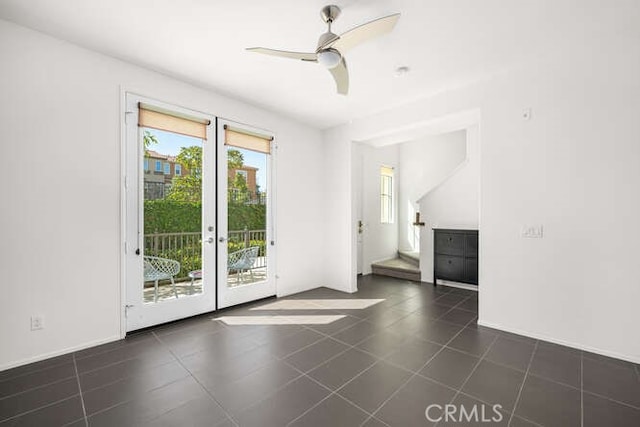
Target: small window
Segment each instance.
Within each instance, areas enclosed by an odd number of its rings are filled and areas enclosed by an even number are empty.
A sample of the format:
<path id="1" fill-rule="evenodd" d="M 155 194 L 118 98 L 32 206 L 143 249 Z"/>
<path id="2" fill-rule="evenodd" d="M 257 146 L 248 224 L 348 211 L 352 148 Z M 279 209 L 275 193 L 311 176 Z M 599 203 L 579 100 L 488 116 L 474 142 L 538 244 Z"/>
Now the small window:
<path id="1" fill-rule="evenodd" d="M 181 171 L 181 165 L 176 163 L 174 166 L 175 174 L 177 176 L 181 176 L 182 172 Z"/>
<path id="2" fill-rule="evenodd" d="M 243 176 L 243 178 L 244 178 L 246 182 L 248 177 L 248 172 L 244 170 L 236 170 L 236 176 L 239 175 Z"/>
<path id="3" fill-rule="evenodd" d="M 380 181 L 381 185 L 380 189 L 381 215 L 380 213 L 381 223 L 390 224 L 394 222 L 394 211 L 393 207 L 394 203 L 393 185 L 394 169 L 391 167 L 382 166 L 380 170 Z"/>
<path id="4" fill-rule="evenodd" d="M 155 171 L 158 172 L 162 172 L 162 162 L 160 160 L 156 160 L 155 163 Z"/>
<path id="5" fill-rule="evenodd" d="M 149 160 L 150 159 L 146 158 L 144 160 L 144 170 L 147 171 L 149 170 Z"/>
<path id="6" fill-rule="evenodd" d="M 170 163 L 164 163 L 164 173 L 165 175 L 169 175 L 171 173 L 170 170 Z"/>

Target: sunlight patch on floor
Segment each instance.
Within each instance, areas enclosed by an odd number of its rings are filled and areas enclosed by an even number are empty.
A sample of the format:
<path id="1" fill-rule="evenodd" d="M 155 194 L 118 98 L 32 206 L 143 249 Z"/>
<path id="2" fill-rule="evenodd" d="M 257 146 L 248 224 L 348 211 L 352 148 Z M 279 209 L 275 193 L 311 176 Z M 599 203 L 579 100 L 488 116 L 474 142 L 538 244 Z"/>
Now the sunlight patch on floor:
<path id="1" fill-rule="evenodd" d="M 325 309 L 329 310 L 342 309 L 364 309 L 384 301 L 384 299 L 291 299 L 287 300 L 278 301 L 249 309 L 252 310 L 316 310 Z"/>
<path id="2" fill-rule="evenodd" d="M 266 316 L 261 316 L 224 316 L 216 319 L 230 326 L 245 325 L 317 325 L 328 324 L 346 317 L 345 315 L 302 315 L 280 316 L 276 315 Z"/>

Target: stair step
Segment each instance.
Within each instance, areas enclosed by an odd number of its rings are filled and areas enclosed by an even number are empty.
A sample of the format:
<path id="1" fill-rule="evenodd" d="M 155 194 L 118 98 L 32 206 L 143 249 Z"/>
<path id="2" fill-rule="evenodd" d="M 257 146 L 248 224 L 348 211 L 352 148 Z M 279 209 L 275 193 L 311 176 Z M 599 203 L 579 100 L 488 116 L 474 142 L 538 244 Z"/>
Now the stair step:
<path id="1" fill-rule="evenodd" d="M 398 256 L 402 259 L 406 261 L 411 263 L 417 267 L 419 267 L 419 264 L 420 256 L 419 252 L 413 251 L 398 251 Z"/>
<path id="2" fill-rule="evenodd" d="M 421 272 L 416 266 L 416 265 L 403 259 L 398 257 L 382 261 L 372 264 L 372 274 L 398 278 L 415 281 L 420 281 L 421 277 Z"/>

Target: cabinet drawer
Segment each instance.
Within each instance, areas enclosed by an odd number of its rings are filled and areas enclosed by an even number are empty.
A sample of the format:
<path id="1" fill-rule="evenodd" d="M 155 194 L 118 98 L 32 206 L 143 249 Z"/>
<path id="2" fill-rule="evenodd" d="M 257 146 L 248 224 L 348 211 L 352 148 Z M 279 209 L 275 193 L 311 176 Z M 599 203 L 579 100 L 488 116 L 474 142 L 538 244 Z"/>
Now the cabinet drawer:
<path id="1" fill-rule="evenodd" d="M 463 280 L 464 276 L 464 259 L 461 257 L 441 255 L 436 255 L 435 262 L 435 266 L 438 278 L 453 280 Z"/>
<path id="2" fill-rule="evenodd" d="M 478 233 L 470 233 L 465 235 L 465 257 L 472 257 L 477 258 L 478 254 Z"/>
<path id="3" fill-rule="evenodd" d="M 478 258 L 465 258 L 464 263 L 465 264 L 464 268 L 465 272 L 464 273 L 465 281 L 469 283 L 478 284 Z"/>
<path id="4" fill-rule="evenodd" d="M 458 255 L 462 256 L 464 253 L 465 235 L 460 233 L 436 232 L 435 237 L 435 252 L 439 254 L 454 255 Z"/>

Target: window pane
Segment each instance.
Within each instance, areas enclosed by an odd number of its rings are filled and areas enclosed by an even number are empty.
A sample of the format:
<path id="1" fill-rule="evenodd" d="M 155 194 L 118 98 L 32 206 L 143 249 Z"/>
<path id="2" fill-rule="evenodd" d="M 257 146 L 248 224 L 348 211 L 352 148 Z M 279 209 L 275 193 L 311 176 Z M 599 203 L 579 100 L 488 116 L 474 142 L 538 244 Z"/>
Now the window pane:
<path id="1" fill-rule="evenodd" d="M 394 223 L 393 214 L 393 168 L 382 166 L 380 170 L 380 213 L 381 223 Z"/>

